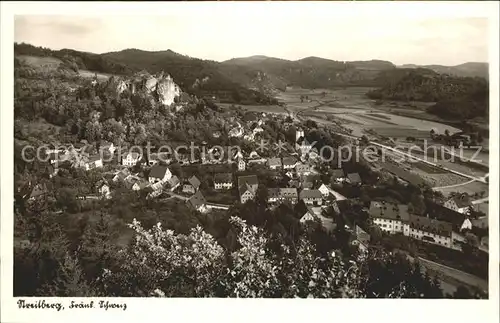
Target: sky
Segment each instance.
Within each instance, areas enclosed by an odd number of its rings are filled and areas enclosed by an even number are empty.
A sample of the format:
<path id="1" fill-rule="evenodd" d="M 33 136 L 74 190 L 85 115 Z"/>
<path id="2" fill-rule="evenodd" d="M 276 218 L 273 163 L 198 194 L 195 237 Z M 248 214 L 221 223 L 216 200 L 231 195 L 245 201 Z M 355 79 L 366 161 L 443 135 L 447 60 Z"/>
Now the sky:
<path id="1" fill-rule="evenodd" d="M 101 53 L 131 48 L 155 51 L 169 49 L 188 56 L 219 61 L 240 57 L 263 55 L 294 60 L 310 56 L 314 56 L 343 61 L 380 59 L 391 61 L 397 65 L 410 64 L 426 65 L 430 64 L 455 65 L 467 62 L 488 62 L 488 18 L 460 17 L 439 18 L 435 16 L 415 15 L 396 18 L 376 15 L 366 16 L 344 16 L 331 12 L 317 11 L 311 12 L 283 10 L 279 13 L 273 11 L 241 10 L 220 10 L 209 13 L 185 10 L 157 15 L 127 15 L 87 16 L 65 15 L 50 16 L 36 15 L 16 15 L 14 22 L 14 40 L 54 49 L 68 48 L 95 53 Z"/>

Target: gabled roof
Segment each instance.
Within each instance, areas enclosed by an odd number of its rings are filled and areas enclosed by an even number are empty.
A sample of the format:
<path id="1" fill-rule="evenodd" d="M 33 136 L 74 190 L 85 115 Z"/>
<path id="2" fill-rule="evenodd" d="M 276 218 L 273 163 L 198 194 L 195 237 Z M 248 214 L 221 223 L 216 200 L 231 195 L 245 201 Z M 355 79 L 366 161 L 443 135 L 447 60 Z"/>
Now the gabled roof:
<path id="1" fill-rule="evenodd" d="M 296 188 L 269 188 L 268 191 L 268 197 L 271 198 L 297 198 L 298 194 Z"/>
<path id="2" fill-rule="evenodd" d="M 355 227 L 355 232 L 357 240 L 366 245 L 367 244 L 370 242 L 370 235 L 357 225 Z"/>
<path id="3" fill-rule="evenodd" d="M 214 183 L 228 183 L 232 182 L 232 174 L 230 173 L 216 173 L 214 177 Z"/>
<path id="4" fill-rule="evenodd" d="M 126 159 L 129 155 L 132 159 L 138 159 L 142 156 L 139 153 L 135 152 L 130 152 L 126 154 L 125 157 Z"/>
<path id="5" fill-rule="evenodd" d="M 429 202 L 427 205 L 425 214 L 427 217 L 441 221 L 447 222 L 452 224 L 455 230 L 459 230 L 464 222 L 468 217 L 464 214 L 460 213 L 448 208 L 443 205 L 433 202 Z"/>
<path id="6" fill-rule="evenodd" d="M 194 195 L 189 198 L 188 203 L 190 205 L 194 208 L 197 209 L 202 206 L 206 204 L 206 201 L 201 191 L 197 191 Z"/>
<path id="7" fill-rule="evenodd" d="M 244 175 L 246 176 L 242 176 L 238 177 L 238 187 L 241 187 L 246 184 L 253 185 L 258 185 L 258 179 L 256 175 Z"/>
<path id="8" fill-rule="evenodd" d="M 89 162 L 94 162 L 100 160 L 101 160 L 101 156 L 97 154 L 95 155 L 89 156 Z"/>
<path id="9" fill-rule="evenodd" d="M 410 227 L 423 231 L 431 233 L 438 234 L 442 236 L 450 236 L 452 232 L 453 228 L 451 223 L 446 222 L 433 219 L 422 216 L 410 215 L 409 217 Z"/>
<path id="10" fill-rule="evenodd" d="M 295 166 L 296 171 L 299 172 L 310 171 L 310 165 L 306 164 L 305 164 L 300 163 Z"/>
<path id="11" fill-rule="evenodd" d="M 279 158 L 269 158 L 267 161 L 268 166 L 281 166 L 281 159 Z"/>
<path id="12" fill-rule="evenodd" d="M 331 178 L 334 180 L 341 178 L 345 178 L 345 174 L 343 170 L 341 169 L 334 169 L 330 172 L 332 172 Z"/>
<path id="13" fill-rule="evenodd" d="M 176 185 L 180 182 L 178 177 L 175 175 L 173 175 L 168 181 L 168 182 L 172 187 Z"/>
<path id="14" fill-rule="evenodd" d="M 369 213 L 371 218 L 381 218 L 393 220 L 397 220 L 405 222 L 409 222 L 409 217 L 408 206 L 403 204 L 394 204 L 383 201 L 381 202 L 376 201 L 372 201 L 370 205 Z"/>
<path id="15" fill-rule="evenodd" d="M 164 178 L 167 172 L 168 168 L 164 166 L 156 165 L 151 168 L 149 175 L 150 178 L 160 178 L 160 179 Z"/>
<path id="16" fill-rule="evenodd" d="M 191 176 L 188 180 L 189 183 L 196 189 L 198 189 L 201 184 L 200 180 L 195 176 L 193 176 L 195 175 Z"/>
<path id="17" fill-rule="evenodd" d="M 290 156 L 291 157 L 284 157 L 282 163 L 284 165 L 295 165 L 297 161 L 298 160 L 294 157 Z"/>
<path id="18" fill-rule="evenodd" d="M 347 177 L 351 183 L 361 183 L 361 178 L 359 174 L 360 173 L 351 173 L 347 174 Z"/>
<path id="19" fill-rule="evenodd" d="M 309 190 L 302 190 L 300 193 L 300 199 L 311 198 L 321 198 L 323 197 L 322 193 L 318 190 L 313 190 L 307 189 Z"/>

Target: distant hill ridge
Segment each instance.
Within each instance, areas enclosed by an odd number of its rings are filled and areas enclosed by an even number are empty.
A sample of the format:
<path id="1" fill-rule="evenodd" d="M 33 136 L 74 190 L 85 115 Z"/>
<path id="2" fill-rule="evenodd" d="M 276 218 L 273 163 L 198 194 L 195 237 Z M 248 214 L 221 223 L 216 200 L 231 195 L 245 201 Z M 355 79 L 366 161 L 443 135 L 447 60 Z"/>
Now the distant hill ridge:
<path id="1" fill-rule="evenodd" d="M 294 61 L 261 55 L 232 59 L 220 62 L 189 57 L 171 50 L 157 51 L 147 51 L 133 48 L 101 54 L 96 54 L 66 49 L 56 51 L 27 44 L 16 44 L 14 45 L 16 55 L 50 56 L 61 59 L 80 68 L 102 73 L 121 75 L 130 75 L 143 70 L 153 74 L 163 72 L 170 74 L 184 91 L 201 96 L 208 95 L 231 97 L 237 101 L 268 102 L 270 96 L 277 90 L 283 90 L 288 86 L 299 86 L 305 88 L 329 88 L 353 86 L 381 87 L 386 85 L 388 80 L 396 81 L 399 77 L 403 77 L 408 69 L 399 68 L 389 61 L 378 60 L 360 61 L 339 61 L 311 56 Z M 442 73 L 451 69 L 458 69 L 464 74 L 473 74 L 485 67 L 479 63 L 466 63 L 453 67 L 444 67 L 428 66 L 427 70 Z"/>
<path id="2" fill-rule="evenodd" d="M 425 65 L 405 64 L 398 67 L 403 68 L 423 68 L 430 69 L 438 73 L 443 74 L 447 74 L 464 77 L 482 77 L 488 80 L 489 76 L 489 64 L 482 62 L 469 62 L 453 66 L 433 65 Z"/>

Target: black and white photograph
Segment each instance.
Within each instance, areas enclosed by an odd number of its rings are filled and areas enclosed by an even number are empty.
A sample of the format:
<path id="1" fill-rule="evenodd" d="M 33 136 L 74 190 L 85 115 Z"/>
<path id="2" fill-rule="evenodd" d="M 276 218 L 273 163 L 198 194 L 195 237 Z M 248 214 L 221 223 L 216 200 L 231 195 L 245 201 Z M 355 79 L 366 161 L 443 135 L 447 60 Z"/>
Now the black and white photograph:
<path id="1" fill-rule="evenodd" d="M 362 4 L 346 10 L 346 4 L 322 3 L 307 6 L 297 3 L 217 3 L 210 12 L 189 4 L 163 2 L 157 12 L 119 12 L 127 3 L 113 3 L 114 11 L 57 13 L 13 14 L 12 38 L 2 52 L 12 52 L 1 79 L 10 78 L 9 103 L 2 106 L 2 127 L 9 122 L 9 148 L 1 150 L 13 164 L 2 164 L 2 177 L 13 175 L 8 187 L 2 180 L 2 205 L 13 215 L 8 237 L 12 278 L 8 278 L 17 309 L 54 308 L 53 313 L 83 308 L 126 311 L 130 298 L 453 299 L 498 300 L 498 285 L 492 292 L 491 283 L 498 284 L 498 122 L 498 88 L 490 93 L 490 81 L 498 86 L 498 71 L 491 75 L 491 63 L 498 69 L 498 58 L 491 55 L 492 15 L 437 15 L 432 9 L 405 15 L 368 15 Z M 78 302 L 57 303 L 56 299 L 78 297 Z M 477 2 L 477 8 L 491 8 L 491 3 Z M 497 273 L 491 278 L 491 262 Z"/>

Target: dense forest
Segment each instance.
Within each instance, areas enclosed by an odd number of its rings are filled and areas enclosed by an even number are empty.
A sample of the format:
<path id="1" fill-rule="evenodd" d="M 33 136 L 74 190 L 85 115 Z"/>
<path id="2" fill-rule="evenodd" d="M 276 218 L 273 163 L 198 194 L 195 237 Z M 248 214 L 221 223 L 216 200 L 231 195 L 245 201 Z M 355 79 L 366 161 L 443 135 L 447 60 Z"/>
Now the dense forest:
<path id="1" fill-rule="evenodd" d="M 478 117 L 488 118 L 489 110 L 489 82 L 482 78 L 462 77 L 458 77 L 440 74 L 428 69 L 397 69 L 397 70 L 380 74 L 379 79 L 385 84 L 379 89 L 370 91 L 367 95 L 370 98 L 378 100 L 417 101 L 436 102 L 433 106 L 429 107 L 428 112 L 450 120 L 466 120 Z"/>
<path id="2" fill-rule="evenodd" d="M 244 104 L 277 104 L 275 100 L 261 91 L 249 89 L 234 81 L 219 71 L 216 62 L 197 59 L 178 54 L 172 51 L 150 52 L 133 49 L 99 55 L 66 49 L 56 51 L 23 43 L 19 44 L 16 43 L 14 49 L 16 55 L 20 56 L 24 55 L 56 58 L 61 60 L 63 64 L 76 71 L 81 70 L 88 70 L 94 72 L 123 76 L 131 76 L 136 73 L 145 71 L 151 74 L 162 72 L 170 74 L 181 88 L 186 92 L 200 97 L 205 96 L 210 97 L 215 96 L 226 102 Z M 254 76 L 246 70 L 243 76 L 246 80 Z"/>

